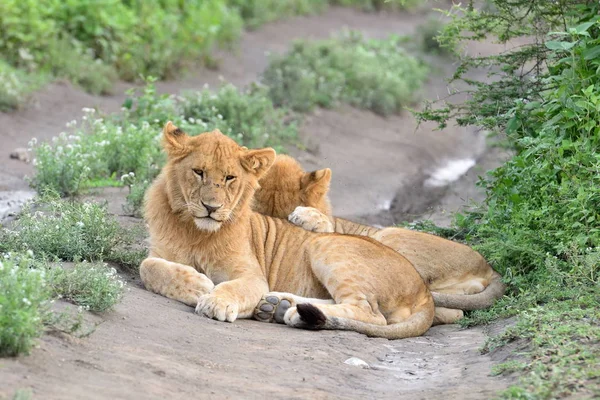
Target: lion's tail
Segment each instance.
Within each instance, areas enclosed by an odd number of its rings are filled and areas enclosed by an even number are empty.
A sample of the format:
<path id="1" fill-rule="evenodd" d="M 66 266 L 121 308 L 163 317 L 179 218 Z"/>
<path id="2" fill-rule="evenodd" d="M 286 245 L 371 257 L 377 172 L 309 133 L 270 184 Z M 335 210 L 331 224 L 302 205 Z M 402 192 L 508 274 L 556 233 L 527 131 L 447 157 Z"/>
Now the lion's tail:
<path id="1" fill-rule="evenodd" d="M 309 303 L 297 305 L 297 310 L 303 321 L 307 323 L 310 327 L 318 329 L 339 330 L 349 330 L 364 334 L 370 337 L 378 337 L 390 339 L 399 339 L 411 337 L 421 336 L 431 327 L 434 316 L 434 305 L 431 299 L 417 310 L 405 321 L 388 325 L 376 325 L 345 318 L 335 317 L 327 317 L 315 306 Z"/>
<path id="2" fill-rule="evenodd" d="M 475 310 L 488 308 L 493 305 L 496 300 L 503 296 L 506 288 L 505 284 L 502 281 L 501 275 L 495 271 L 493 271 L 493 275 L 490 283 L 482 292 L 470 295 L 446 294 L 431 292 L 436 306 L 464 310 Z"/>

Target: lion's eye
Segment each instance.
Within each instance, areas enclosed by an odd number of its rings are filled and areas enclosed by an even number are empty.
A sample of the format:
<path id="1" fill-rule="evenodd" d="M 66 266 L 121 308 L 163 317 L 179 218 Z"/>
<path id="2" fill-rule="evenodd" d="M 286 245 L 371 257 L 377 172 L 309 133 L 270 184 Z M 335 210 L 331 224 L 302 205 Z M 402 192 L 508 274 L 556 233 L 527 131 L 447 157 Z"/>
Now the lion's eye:
<path id="1" fill-rule="evenodd" d="M 235 179 L 235 176 L 229 175 L 227 176 L 226 177 L 226 181 L 231 181 Z"/>
<path id="2" fill-rule="evenodd" d="M 203 176 L 203 171 L 199 169 L 193 169 L 193 172 L 197 175 L 202 178 Z"/>

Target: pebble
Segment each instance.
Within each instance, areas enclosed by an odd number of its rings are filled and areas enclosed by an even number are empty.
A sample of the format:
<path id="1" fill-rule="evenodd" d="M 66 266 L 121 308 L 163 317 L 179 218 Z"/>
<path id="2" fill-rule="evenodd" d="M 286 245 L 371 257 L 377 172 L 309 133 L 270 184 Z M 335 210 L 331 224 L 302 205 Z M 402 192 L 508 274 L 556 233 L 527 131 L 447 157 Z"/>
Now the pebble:
<path id="1" fill-rule="evenodd" d="M 370 367 L 368 363 L 361 359 L 356 357 L 352 357 L 343 362 L 346 364 L 354 366 L 358 366 L 364 369 L 370 369 Z"/>
<path id="2" fill-rule="evenodd" d="M 10 158 L 12 159 L 16 159 L 25 162 L 29 162 L 29 157 L 28 152 L 26 148 L 17 148 L 10 153 Z"/>

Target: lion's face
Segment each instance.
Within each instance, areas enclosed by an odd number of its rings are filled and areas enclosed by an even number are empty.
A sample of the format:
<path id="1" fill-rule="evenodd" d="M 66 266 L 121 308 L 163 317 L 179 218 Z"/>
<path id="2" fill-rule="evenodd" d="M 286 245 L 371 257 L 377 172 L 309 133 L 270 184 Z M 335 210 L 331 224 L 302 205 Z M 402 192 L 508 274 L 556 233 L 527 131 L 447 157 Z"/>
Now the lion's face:
<path id="1" fill-rule="evenodd" d="M 259 181 L 260 185 L 254 196 L 253 208 L 256 212 L 278 218 L 286 218 L 299 206 L 312 207 L 331 217 L 331 208 L 328 195 L 331 177 L 331 169 L 324 169 L 312 172 L 305 172 L 296 160 L 288 156 L 278 154 L 273 165 Z"/>
<path id="2" fill-rule="evenodd" d="M 234 220 L 236 215 L 248 209 L 248 203 L 258 185 L 258 180 L 271 165 L 275 157 L 274 149 L 249 150 L 240 146 L 236 142 L 217 131 L 206 133 L 193 137 L 188 136 L 169 122 L 164 129 L 164 145 L 168 155 L 168 184 L 172 192 L 171 202 L 173 207 L 193 218 L 198 229 L 213 232 L 218 230 L 225 224 Z"/>

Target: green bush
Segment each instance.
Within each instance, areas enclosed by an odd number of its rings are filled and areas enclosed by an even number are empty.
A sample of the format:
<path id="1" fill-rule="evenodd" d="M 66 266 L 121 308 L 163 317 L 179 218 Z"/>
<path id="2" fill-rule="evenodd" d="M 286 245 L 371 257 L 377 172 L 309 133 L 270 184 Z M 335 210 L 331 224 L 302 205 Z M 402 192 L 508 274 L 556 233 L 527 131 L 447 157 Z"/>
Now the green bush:
<path id="1" fill-rule="evenodd" d="M 400 39 L 394 37 L 387 40 L 366 40 L 356 33 L 351 33 L 341 38 L 322 41 L 300 41 L 295 44 L 290 52 L 283 56 L 273 57 L 261 80 L 269 87 L 269 93 L 275 104 L 286 106 L 299 111 L 309 111 L 316 106 L 331 107 L 340 102 L 345 102 L 355 106 L 371 110 L 383 116 L 399 112 L 403 106 L 415 101 L 417 92 L 426 78 L 428 70 L 425 65 L 406 53 L 400 46 Z"/>
<path id="2" fill-rule="evenodd" d="M 93 93 L 108 93 L 117 75 L 126 80 L 136 80 L 141 75 L 153 74 L 162 78 L 172 76 L 187 63 L 205 59 L 216 45 L 227 45 L 233 43 L 240 34 L 242 22 L 237 12 L 227 7 L 224 0 L 194 0 L 183 2 L 176 0 L 110 0 L 101 2 L 86 0 L 65 0 L 24 1 L 8 0 L 0 3 L 0 51 L 11 65 L 31 71 L 38 71 L 69 79 Z"/>
<path id="3" fill-rule="evenodd" d="M 36 74 L 29 74 L 21 70 L 12 67 L 4 61 L 0 60 L 0 111 L 7 111 L 15 109 L 27 98 L 30 93 L 40 87 L 47 79 L 42 75 Z"/>
<path id="4" fill-rule="evenodd" d="M 381 10 L 385 8 L 390 9 L 407 9 L 409 10 L 414 9 L 423 4 L 423 0 L 330 0 L 331 4 L 347 6 L 359 7 L 367 11 Z"/>
<path id="5" fill-rule="evenodd" d="M 95 203 L 79 203 L 74 201 L 62 200 L 48 194 L 40 202 L 26 204 L 19 217 L 10 228 L 3 228 L 0 232 L 0 252 L 23 252 L 29 250 L 39 257 L 67 261 L 90 260 L 101 260 L 110 258 L 111 252 L 121 241 L 121 229 L 116 221 L 107 214 L 106 207 Z"/>
<path id="6" fill-rule="evenodd" d="M 246 26 L 251 29 L 255 28 L 265 23 L 286 17 L 297 15 L 303 15 L 312 14 L 324 10 L 327 6 L 327 0 L 228 0 L 229 4 L 238 10 Z"/>
<path id="7" fill-rule="evenodd" d="M 501 316 L 518 315 L 517 325 L 493 340 L 491 345 L 501 345 L 518 338 L 531 340 L 530 362 L 505 364 L 499 369 L 521 371 L 520 384 L 502 394 L 506 398 L 592 397 L 599 392 L 597 366 L 600 360 L 596 342 L 600 336 L 597 311 L 600 307 L 600 177 L 598 173 L 600 142 L 600 56 L 600 4 L 584 0 L 548 2 L 539 0 L 510 2 L 494 0 L 489 13 L 471 6 L 452 14 L 453 21 L 442 31 L 441 40 L 453 46 L 464 41 L 496 34 L 502 43 L 525 35 L 528 43 L 498 56 L 484 57 L 463 57 L 455 77 L 473 86 L 472 96 L 465 102 L 448 103 L 443 107 L 430 107 L 418 115 L 422 119 L 437 121 L 443 127 L 451 116 L 463 125 L 474 124 L 507 134 L 507 141 L 514 149 L 515 155 L 480 182 L 488 194 L 485 202 L 471 211 L 457 215 L 456 224 L 460 236 L 487 258 L 508 284 L 508 295 L 490 309 L 471 313 L 463 324 L 485 323 Z M 491 65 L 492 80 L 486 83 L 462 77 L 469 69 Z"/>
<path id="8" fill-rule="evenodd" d="M 43 270 L 32 268 L 28 259 L 5 253 L 0 260 L 0 356 L 15 356 L 23 353 L 27 354 L 44 331 L 44 320 L 49 299 L 49 293 L 45 282 Z"/>
<path id="9" fill-rule="evenodd" d="M 117 274 L 115 268 L 109 268 L 106 264 L 98 263 L 91 264 L 84 261 L 75 265 L 72 269 L 66 269 L 60 266 L 56 266 L 48 270 L 47 274 L 48 286 L 53 297 L 61 298 L 81 306 L 86 310 L 97 312 L 103 312 L 110 309 L 121 300 L 124 292 L 125 283 Z"/>
<path id="10" fill-rule="evenodd" d="M 266 88 L 254 85 L 242 91 L 231 85 L 225 85 L 215 93 L 206 89 L 200 92 L 188 93 L 181 97 L 157 94 L 151 78 L 149 83 L 140 95 L 130 92 L 122 113 L 105 118 L 97 118 L 93 109 L 84 109 L 86 114 L 81 122 L 73 121 L 68 124 L 72 131 L 70 135 L 63 133 L 50 143 L 31 143 L 35 156 L 36 173 L 30 183 L 41 193 L 49 189 L 57 192 L 62 196 L 74 196 L 86 188 L 111 184 L 125 184 L 131 188 L 125 212 L 138 215 L 146 188 L 157 175 L 166 160 L 160 146 L 161 130 L 166 121 L 171 120 L 191 135 L 216 129 L 233 138 L 241 144 L 251 147 L 272 146 L 283 152 L 283 144 L 295 140 L 297 128 L 287 110 L 275 108 L 268 96 Z"/>

